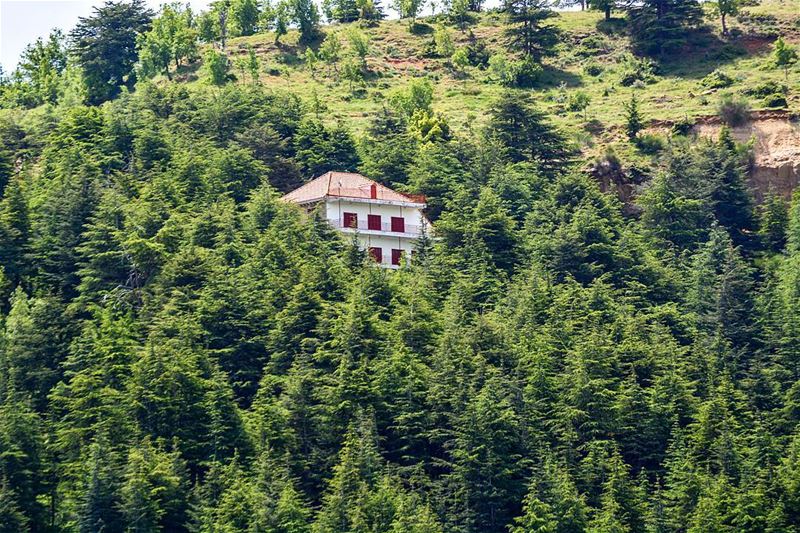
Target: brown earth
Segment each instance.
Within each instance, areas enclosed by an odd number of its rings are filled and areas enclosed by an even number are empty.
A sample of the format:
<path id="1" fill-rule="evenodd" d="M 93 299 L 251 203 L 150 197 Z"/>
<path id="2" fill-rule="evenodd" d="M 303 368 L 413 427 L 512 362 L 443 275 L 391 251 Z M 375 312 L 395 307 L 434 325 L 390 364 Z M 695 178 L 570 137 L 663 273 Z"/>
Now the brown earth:
<path id="1" fill-rule="evenodd" d="M 768 192 L 772 191 L 789 199 L 800 181 L 800 122 L 788 112 L 784 110 L 759 110 L 750 113 L 750 120 L 745 124 L 731 129 L 733 137 L 739 142 L 753 141 L 754 159 L 749 178 L 756 200 L 760 202 Z M 700 136 L 716 138 L 723 126 L 718 116 L 706 116 L 695 119 L 694 133 Z M 669 121 L 652 121 L 648 127 L 648 131 L 662 134 L 668 132 L 673 123 Z"/>
<path id="2" fill-rule="evenodd" d="M 786 112 L 770 111 L 754 113 L 753 119 L 746 124 L 731 129 L 732 135 L 739 142 L 753 141 L 754 162 L 750 175 L 751 183 L 758 202 L 771 190 L 789 199 L 800 181 L 800 123 L 791 120 Z M 714 137 L 718 136 L 721 126 L 718 119 L 699 122 L 695 127 L 696 133 L 701 136 Z"/>

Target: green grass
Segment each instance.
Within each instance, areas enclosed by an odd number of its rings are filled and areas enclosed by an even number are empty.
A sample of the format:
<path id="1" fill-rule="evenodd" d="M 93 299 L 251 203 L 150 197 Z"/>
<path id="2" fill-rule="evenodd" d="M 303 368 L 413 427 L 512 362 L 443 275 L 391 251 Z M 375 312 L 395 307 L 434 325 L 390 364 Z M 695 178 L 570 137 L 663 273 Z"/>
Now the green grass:
<path id="1" fill-rule="evenodd" d="M 623 32 L 604 34 L 597 29 L 602 25 L 602 13 L 588 12 L 562 12 L 554 23 L 563 30 L 564 40 L 555 57 L 546 60 L 546 72 L 539 86 L 530 90 L 542 107 L 552 114 L 556 123 L 572 133 L 585 130 L 584 112 L 567 112 L 566 103 L 575 91 L 584 91 L 592 101 L 585 116 L 594 126 L 592 133 L 580 135 L 589 145 L 600 141 L 604 144 L 621 138 L 621 126 L 624 120 L 623 105 L 636 91 L 644 118 L 648 120 L 677 120 L 715 114 L 716 105 L 723 94 L 742 92 L 770 80 L 789 84 L 789 109 L 800 109 L 800 73 L 796 67 L 785 82 L 783 72 L 770 66 L 770 45 L 775 35 L 757 35 L 758 29 L 730 20 L 731 29 L 746 32 L 740 37 L 725 41 L 718 34 L 718 21 L 710 16 L 708 20 L 714 31 L 692 51 L 669 63 L 662 63 L 657 76 L 650 82 L 626 88 L 620 82 L 625 60 L 630 54 L 630 44 Z M 298 45 L 296 32 L 290 32 L 277 47 L 272 34 L 266 34 L 230 39 L 228 50 L 231 56 L 243 55 L 252 46 L 262 61 L 261 83 L 268 87 L 292 91 L 306 102 L 319 101 L 327 110 L 326 119 L 332 122 L 343 121 L 356 131 L 362 131 L 371 115 L 386 105 L 388 96 L 416 76 L 428 76 L 435 84 L 434 109 L 445 115 L 454 129 L 479 128 L 486 121 L 486 110 L 504 89 L 483 70 L 472 68 L 463 77 L 451 71 L 445 59 L 425 57 L 425 50 L 432 38 L 431 34 L 412 34 L 406 21 L 393 20 L 364 30 L 372 39 L 369 58 L 370 78 L 360 95 L 354 96 L 347 85 L 322 65 L 313 76 L 303 63 L 304 48 Z M 765 0 L 761 5 L 744 9 L 749 13 L 773 16 L 777 26 L 790 42 L 800 43 L 800 12 L 790 4 L 796 0 Z M 481 14 L 469 29 L 478 37 L 486 40 L 492 52 L 504 51 L 504 16 L 496 13 Z M 736 81 L 729 89 L 708 90 L 702 84 L 702 79 L 718 68 Z M 200 83 L 197 64 L 181 75 L 191 85 Z M 457 46 L 467 43 L 468 34 L 450 27 Z M 589 63 L 601 66 L 602 72 L 595 77 L 583 71 Z M 422 29 L 432 30 L 438 19 L 421 19 Z M 326 33 L 346 29 L 344 25 L 324 27 Z M 762 104 L 758 99 L 751 99 L 751 107 L 758 110 Z M 587 51 L 586 42 L 599 46 L 596 51 Z"/>

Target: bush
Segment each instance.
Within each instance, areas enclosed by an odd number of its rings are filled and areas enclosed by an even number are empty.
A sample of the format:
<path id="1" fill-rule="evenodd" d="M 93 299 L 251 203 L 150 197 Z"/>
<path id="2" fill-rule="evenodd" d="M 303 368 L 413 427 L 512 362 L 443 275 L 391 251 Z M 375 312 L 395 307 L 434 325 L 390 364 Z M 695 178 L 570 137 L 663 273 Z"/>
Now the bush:
<path id="1" fill-rule="evenodd" d="M 623 68 L 621 73 L 620 84 L 626 87 L 633 86 L 636 82 L 649 83 L 654 82 L 657 72 L 657 65 L 651 60 L 647 58 L 639 59 L 629 54 L 623 61 Z"/>
<path id="2" fill-rule="evenodd" d="M 599 64 L 595 62 L 590 62 L 584 66 L 583 72 L 590 76 L 596 76 L 600 75 L 603 71 L 603 67 Z"/>
<path id="3" fill-rule="evenodd" d="M 512 62 L 509 66 L 509 73 L 513 85 L 517 87 L 532 87 L 539 79 L 543 71 L 543 67 L 530 57 Z"/>
<path id="4" fill-rule="evenodd" d="M 530 57 L 519 60 L 509 61 L 505 55 L 501 54 L 494 54 L 489 61 L 489 68 L 493 76 L 503 85 L 510 87 L 529 87 L 535 84 L 539 79 L 544 69 Z"/>
<path id="5" fill-rule="evenodd" d="M 714 70 L 713 72 L 704 77 L 701 81 L 701 86 L 711 89 L 717 89 L 730 87 L 734 82 L 733 78 L 722 71 L 718 70 Z"/>
<path id="6" fill-rule="evenodd" d="M 578 91 L 571 94 L 570 95 L 567 102 L 567 108 L 569 111 L 578 112 L 584 111 L 590 104 L 590 98 L 587 93 L 582 91 Z"/>
<path id="7" fill-rule="evenodd" d="M 763 102 L 765 107 L 770 108 L 788 108 L 788 103 L 785 95 L 776 93 L 774 94 L 768 95 L 764 98 Z"/>
<path id="8" fill-rule="evenodd" d="M 754 87 L 743 90 L 742 93 L 748 96 L 764 98 L 774 94 L 780 94 L 784 95 L 788 94 L 788 86 L 779 82 L 770 80 L 762 83 Z"/>
<path id="9" fill-rule="evenodd" d="M 464 72 L 470 64 L 467 52 L 465 48 L 460 48 L 452 54 L 450 61 L 454 69 L 460 72 Z"/>
<path id="10" fill-rule="evenodd" d="M 490 74 L 499 81 L 502 85 L 508 85 L 508 61 L 506 56 L 500 52 L 491 56 L 488 63 Z"/>
<path id="11" fill-rule="evenodd" d="M 455 48 L 450 30 L 443 26 L 438 26 L 434 32 L 434 42 L 435 52 L 437 56 L 445 58 L 452 56 L 455 51 Z"/>
<path id="12" fill-rule="evenodd" d="M 726 96 L 721 99 L 718 105 L 717 110 L 719 116 L 724 123 L 734 127 L 746 123 L 749 118 L 750 107 L 748 101 L 742 98 L 738 98 L 731 96 Z"/>
<path id="13" fill-rule="evenodd" d="M 664 140 L 659 136 L 652 134 L 644 134 L 637 137 L 634 142 L 636 146 L 643 154 L 650 155 L 655 155 L 664 149 Z"/>
<path id="14" fill-rule="evenodd" d="M 713 58 L 718 61 L 728 61 L 747 55 L 747 50 L 743 47 L 728 43 L 724 45 L 714 54 Z"/>
<path id="15" fill-rule="evenodd" d="M 482 69 L 487 67 L 490 59 L 490 53 L 485 40 L 474 38 L 474 35 L 470 31 L 470 39 L 466 47 L 467 56 L 471 65 Z"/>
<path id="16" fill-rule="evenodd" d="M 685 136 L 689 134 L 692 130 L 694 126 L 694 122 L 686 117 L 672 125 L 671 132 L 674 135 L 678 135 Z"/>
<path id="17" fill-rule="evenodd" d="M 598 35 L 590 35 L 582 40 L 576 49 L 575 54 L 582 57 L 588 57 L 595 56 L 599 51 L 603 51 L 607 49 L 607 43 L 605 39 Z"/>

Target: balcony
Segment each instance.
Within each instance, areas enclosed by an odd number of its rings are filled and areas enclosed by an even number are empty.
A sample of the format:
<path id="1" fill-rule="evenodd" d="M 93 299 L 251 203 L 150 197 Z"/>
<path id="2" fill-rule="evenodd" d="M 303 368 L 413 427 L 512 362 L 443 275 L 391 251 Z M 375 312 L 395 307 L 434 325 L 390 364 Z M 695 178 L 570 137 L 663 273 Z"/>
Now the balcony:
<path id="1" fill-rule="evenodd" d="M 334 227 L 345 230 L 356 230 L 363 233 L 384 234 L 408 237 L 418 237 L 421 231 L 421 226 L 404 223 L 403 231 L 393 231 L 390 222 L 381 222 L 379 230 L 375 223 L 369 224 L 367 220 L 358 220 L 356 224 L 345 224 L 345 220 L 342 218 L 337 220 L 328 220 Z"/>

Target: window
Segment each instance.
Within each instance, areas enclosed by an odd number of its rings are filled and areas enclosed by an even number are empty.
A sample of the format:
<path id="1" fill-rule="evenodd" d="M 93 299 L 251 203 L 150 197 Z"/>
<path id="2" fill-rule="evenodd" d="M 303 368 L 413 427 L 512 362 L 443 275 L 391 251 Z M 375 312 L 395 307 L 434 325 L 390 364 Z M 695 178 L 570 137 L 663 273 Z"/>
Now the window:
<path id="1" fill-rule="evenodd" d="M 358 218 L 356 213 L 352 213 L 345 212 L 343 215 L 343 227 L 350 228 L 357 228 L 358 224 Z"/>
<path id="2" fill-rule="evenodd" d="M 400 265 L 404 254 L 404 250 L 400 249 L 392 249 L 391 262 L 392 265 Z"/>
<path id="3" fill-rule="evenodd" d="M 381 231 L 381 217 L 382 216 L 378 215 L 368 214 L 368 230 L 376 230 Z"/>
<path id="4" fill-rule="evenodd" d="M 391 217 L 391 231 L 394 232 L 401 232 L 401 233 L 405 232 L 405 226 L 403 217 Z"/>
<path id="5" fill-rule="evenodd" d="M 369 255 L 374 261 L 378 263 L 382 263 L 382 248 L 378 247 L 370 247 L 369 250 Z"/>

